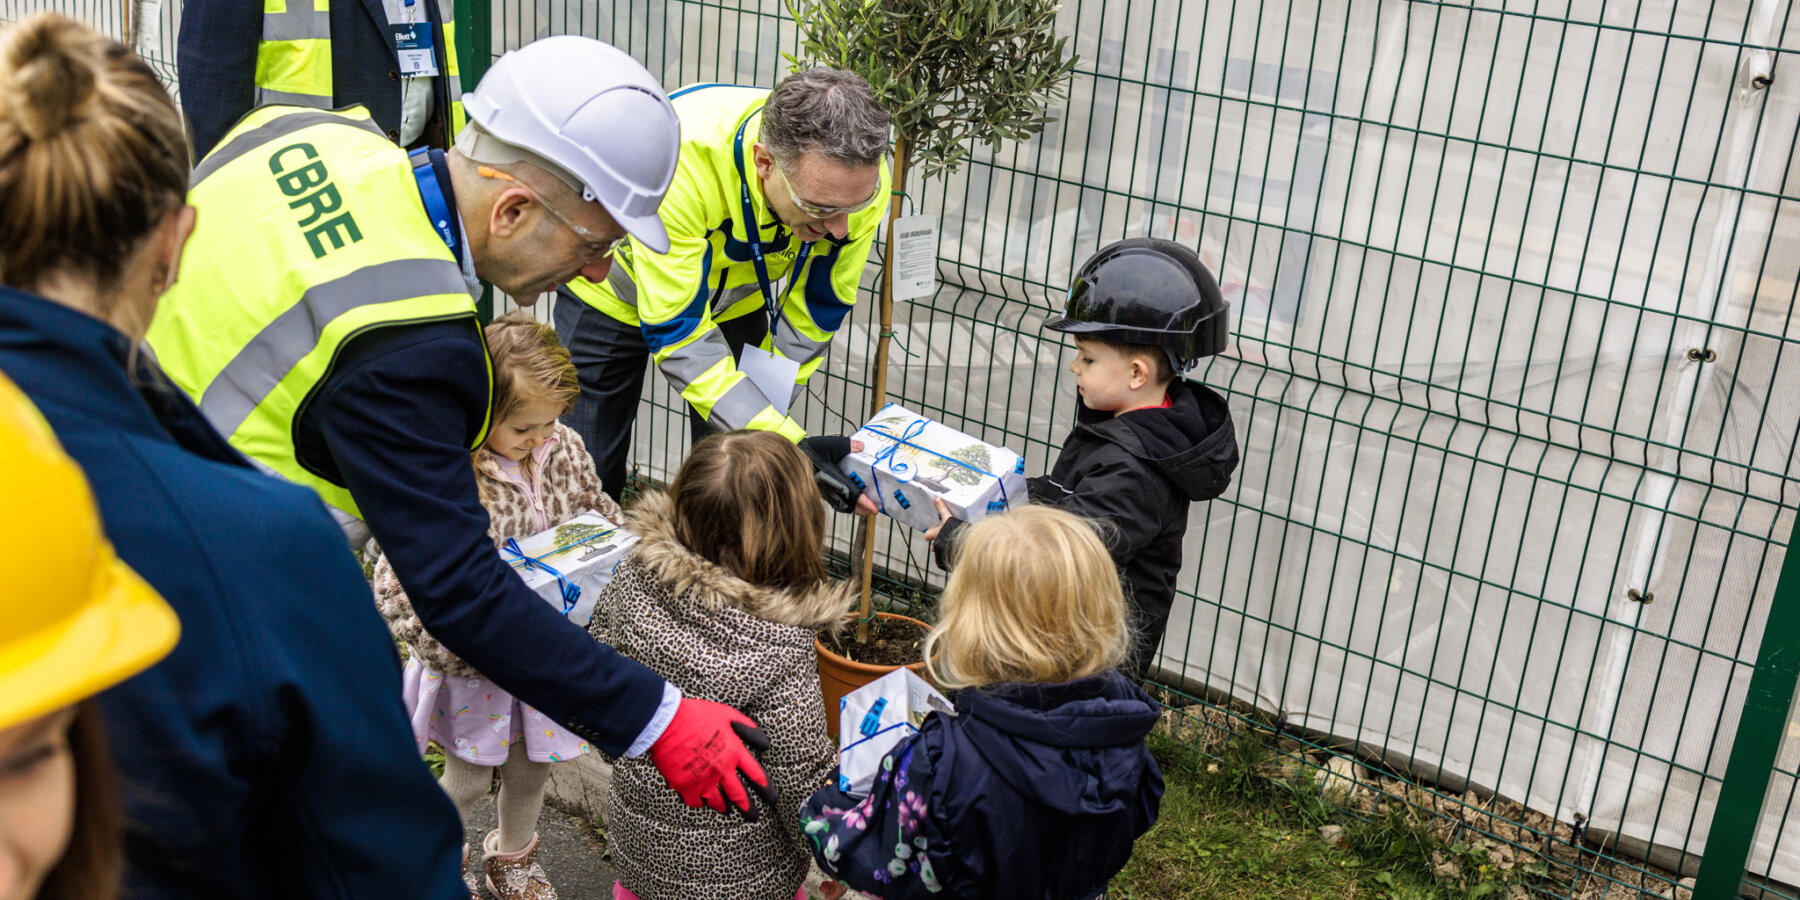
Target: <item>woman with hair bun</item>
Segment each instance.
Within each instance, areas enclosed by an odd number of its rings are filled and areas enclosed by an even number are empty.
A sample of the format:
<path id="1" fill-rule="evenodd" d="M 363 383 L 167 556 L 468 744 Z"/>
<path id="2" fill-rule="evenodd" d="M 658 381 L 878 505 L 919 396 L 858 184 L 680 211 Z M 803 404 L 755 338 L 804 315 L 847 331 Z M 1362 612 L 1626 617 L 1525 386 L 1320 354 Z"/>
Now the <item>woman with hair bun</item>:
<path id="1" fill-rule="evenodd" d="M 398 695 L 400 670 L 390 641 L 340 533 L 313 493 L 262 474 L 231 448 L 156 368 L 141 344 L 160 297 L 172 284 L 196 215 L 185 201 L 189 170 L 177 108 L 147 65 L 125 47 L 64 16 L 42 13 L 0 31 L 0 222 L 0 366 L 31 398 L 91 482 L 104 530 L 120 556 L 166 599 L 182 620 L 182 639 L 169 658 L 99 697 L 100 707 L 121 773 L 126 822 L 126 895 L 133 897 L 469 897 L 457 873 L 462 835 L 454 809 L 417 760 Z"/>

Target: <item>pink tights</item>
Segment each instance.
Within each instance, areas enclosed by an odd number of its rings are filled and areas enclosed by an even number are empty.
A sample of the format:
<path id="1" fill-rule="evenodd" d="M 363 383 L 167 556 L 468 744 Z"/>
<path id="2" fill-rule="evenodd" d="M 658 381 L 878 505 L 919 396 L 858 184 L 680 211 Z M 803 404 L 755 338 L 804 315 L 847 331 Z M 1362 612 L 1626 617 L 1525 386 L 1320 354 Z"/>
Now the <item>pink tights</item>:
<path id="1" fill-rule="evenodd" d="M 613 900 L 640 900 L 637 896 L 619 882 L 615 881 L 613 892 Z M 808 900 L 805 888 L 803 886 L 796 891 L 795 900 Z"/>

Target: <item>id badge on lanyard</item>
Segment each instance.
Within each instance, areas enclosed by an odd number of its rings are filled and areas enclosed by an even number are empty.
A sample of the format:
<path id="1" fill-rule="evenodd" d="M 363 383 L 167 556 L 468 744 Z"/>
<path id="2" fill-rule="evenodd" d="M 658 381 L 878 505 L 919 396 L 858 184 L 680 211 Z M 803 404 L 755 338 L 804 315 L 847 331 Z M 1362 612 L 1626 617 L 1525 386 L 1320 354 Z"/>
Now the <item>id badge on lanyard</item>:
<path id="1" fill-rule="evenodd" d="M 428 21 L 419 22 L 393 23 L 389 25 L 393 35 L 401 74 L 407 76 L 436 77 L 439 73 L 435 56 L 434 26 Z M 406 5 L 410 10 L 421 0 L 406 0 Z M 436 0 L 424 0 L 431 3 Z"/>
<path id="2" fill-rule="evenodd" d="M 757 346 L 745 345 L 737 362 L 738 367 L 765 396 L 778 413 L 786 415 L 798 379 L 799 363 Z M 773 337 L 778 327 L 779 298 L 786 292 L 777 293 L 770 280 L 760 238 L 760 230 L 750 195 L 743 155 L 744 137 L 748 122 L 747 118 L 737 131 L 734 147 L 736 167 L 739 175 L 745 237 L 765 302 L 765 308 L 769 321 L 769 336 Z M 788 290 L 801 275 L 813 244 L 807 241 L 801 247 L 792 266 Z"/>

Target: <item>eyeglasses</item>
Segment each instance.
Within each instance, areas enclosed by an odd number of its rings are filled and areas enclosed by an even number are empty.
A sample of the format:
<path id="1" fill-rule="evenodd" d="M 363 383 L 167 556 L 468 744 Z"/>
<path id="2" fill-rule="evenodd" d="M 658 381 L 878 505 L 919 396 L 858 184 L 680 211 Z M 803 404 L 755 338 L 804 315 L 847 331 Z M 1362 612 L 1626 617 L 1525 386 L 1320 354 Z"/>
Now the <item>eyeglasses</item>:
<path id="1" fill-rule="evenodd" d="M 853 214 L 866 209 L 876 202 L 879 196 L 879 185 L 874 193 L 867 199 L 853 206 L 835 207 L 817 205 L 801 199 L 794 191 L 791 177 L 782 164 L 777 159 L 776 167 L 781 173 L 792 203 L 800 212 L 817 219 L 828 219 L 836 216 Z"/>
<path id="2" fill-rule="evenodd" d="M 584 264 L 591 264 L 610 259 L 619 248 L 625 245 L 629 236 L 622 236 L 609 240 L 603 239 L 589 229 L 573 222 L 548 203 L 537 189 L 508 173 L 485 166 L 477 166 L 477 173 L 483 176 L 516 184 L 530 192 L 534 200 L 555 219 L 583 240 L 582 259 Z"/>

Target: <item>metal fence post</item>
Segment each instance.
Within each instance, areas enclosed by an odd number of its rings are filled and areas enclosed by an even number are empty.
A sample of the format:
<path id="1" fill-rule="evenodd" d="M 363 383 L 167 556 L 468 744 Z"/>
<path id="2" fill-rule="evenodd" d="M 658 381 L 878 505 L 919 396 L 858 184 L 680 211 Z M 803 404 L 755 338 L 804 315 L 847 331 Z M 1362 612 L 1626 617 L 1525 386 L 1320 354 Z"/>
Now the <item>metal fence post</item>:
<path id="1" fill-rule="evenodd" d="M 492 32 L 492 0 L 454 0 L 454 28 L 462 90 L 466 93 L 473 90 L 487 70 L 493 57 Z M 482 293 L 476 304 L 478 317 L 483 324 L 493 319 L 493 287 L 484 282 Z"/>
<path id="2" fill-rule="evenodd" d="M 1800 677 L 1800 543 L 1800 516 L 1797 516 L 1788 544 L 1723 780 L 1707 835 L 1705 852 L 1696 880 L 1694 896 L 1702 900 L 1735 897 L 1745 874 L 1750 853 Z"/>

